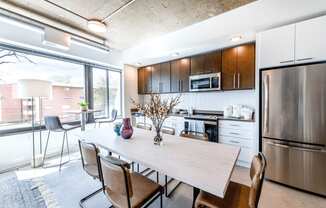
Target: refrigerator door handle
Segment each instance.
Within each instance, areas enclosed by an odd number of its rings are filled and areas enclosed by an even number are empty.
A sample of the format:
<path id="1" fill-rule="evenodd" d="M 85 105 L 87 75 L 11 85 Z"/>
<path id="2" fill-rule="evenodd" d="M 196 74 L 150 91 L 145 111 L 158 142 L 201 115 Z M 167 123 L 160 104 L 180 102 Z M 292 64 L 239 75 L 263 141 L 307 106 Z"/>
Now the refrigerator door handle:
<path id="1" fill-rule="evenodd" d="M 320 148 L 316 148 L 302 147 L 286 144 L 279 143 L 275 142 L 264 142 L 267 144 L 274 146 L 281 147 L 283 148 L 296 150 L 301 151 L 316 152 L 320 153 L 325 152 L 326 154 L 326 151 L 324 149 Z"/>
<path id="2" fill-rule="evenodd" d="M 267 75 L 265 76 L 264 85 L 264 133 L 267 133 L 269 128 L 269 75 Z"/>

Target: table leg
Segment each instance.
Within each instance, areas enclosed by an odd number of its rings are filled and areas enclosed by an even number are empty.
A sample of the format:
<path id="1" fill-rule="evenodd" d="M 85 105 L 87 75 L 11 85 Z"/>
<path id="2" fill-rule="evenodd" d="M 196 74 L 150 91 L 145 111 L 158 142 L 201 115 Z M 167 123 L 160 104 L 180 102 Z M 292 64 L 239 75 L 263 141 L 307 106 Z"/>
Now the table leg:
<path id="1" fill-rule="evenodd" d="M 81 115 L 81 131 L 85 131 L 86 119 L 87 112 L 82 112 Z"/>
<path id="2" fill-rule="evenodd" d="M 199 189 L 195 187 L 193 187 L 193 200 L 192 207 L 194 208 L 195 206 L 195 202 L 198 195 L 199 195 L 200 189 Z"/>

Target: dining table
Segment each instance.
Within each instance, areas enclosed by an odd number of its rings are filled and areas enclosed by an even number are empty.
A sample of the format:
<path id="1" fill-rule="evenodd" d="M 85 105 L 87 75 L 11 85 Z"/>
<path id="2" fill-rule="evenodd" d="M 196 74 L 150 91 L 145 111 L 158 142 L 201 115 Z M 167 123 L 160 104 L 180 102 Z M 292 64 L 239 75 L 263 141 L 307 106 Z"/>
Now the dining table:
<path id="1" fill-rule="evenodd" d="M 103 128 L 88 129 L 84 131 L 76 133 L 79 139 L 85 140 L 105 149 L 146 167 L 173 178 L 181 182 L 189 185 L 193 187 L 193 206 L 200 189 L 221 198 L 224 198 L 233 171 L 240 152 L 240 148 L 235 146 L 187 138 L 175 135 L 163 134 L 163 141 L 161 145 L 154 145 L 154 140 L 155 132 L 137 128 L 133 128 L 133 136 L 129 139 L 124 139 L 113 131 L 113 124 Z"/>

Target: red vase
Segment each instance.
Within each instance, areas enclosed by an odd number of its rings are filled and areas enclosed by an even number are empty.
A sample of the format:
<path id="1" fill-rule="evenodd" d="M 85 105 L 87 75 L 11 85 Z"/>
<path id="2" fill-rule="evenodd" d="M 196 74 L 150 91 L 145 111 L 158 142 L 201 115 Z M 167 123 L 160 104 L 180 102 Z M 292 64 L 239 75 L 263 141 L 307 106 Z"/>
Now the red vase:
<path id="1" fill-rule="evenodd" d="M 131 125 L 130 118 L 125 118 L 124 117 L 123 122 L 121 129 L 120 128 L 121 137 L 125 139 L 129 139 L 132 135 L 133 133 L 133 129 Z"/>

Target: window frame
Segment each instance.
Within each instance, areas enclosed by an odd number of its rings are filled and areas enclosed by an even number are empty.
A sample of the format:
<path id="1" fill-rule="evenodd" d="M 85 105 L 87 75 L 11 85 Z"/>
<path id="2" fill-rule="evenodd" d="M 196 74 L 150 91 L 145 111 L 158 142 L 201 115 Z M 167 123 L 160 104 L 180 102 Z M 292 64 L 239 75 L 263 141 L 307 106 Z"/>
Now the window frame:
<path id="1" fill-rule="evenodd" d="M 2 43 L 0 43 L 0 49 L 9 50 L 30 55 L 38 56 L 56 60 L 82 65 L 83 67 L 82 71 L 84 75 L 84 95 L 87 102 L 89 102 L 89 107 L 92 108 L 94 103 L 93 102 L 93 78 L 92 69 L 95 68 L 106 70 L 107 87 L 108 93 L 107 99 L 108 105 L 108 109 L 109 107 L 109 71 L 114 71 L 120 73 L 120 85 L 121 89 L 120 96 L 121 102 L 120 109 L 120 113 L 122 109 L 122 70 L 115 68 L 94 63 L 84 61 L 54 54 L 46 52 L 33 50 Z M 12 135 L 29 132 L 33 131 L 32 125 L 31 127 L 11 128 L 13 129 L 0 130 L 0 137 Z M 44 123 L 43 125 L 34 127 L 34 131 L 42 130 L 46 129 Z M 71 122 L 67 122 L 64 124 L 76 125 L 81 123 L 78 121 Z M 87 122 L 94 122 L 94 116 L 90 115 Z"/>

